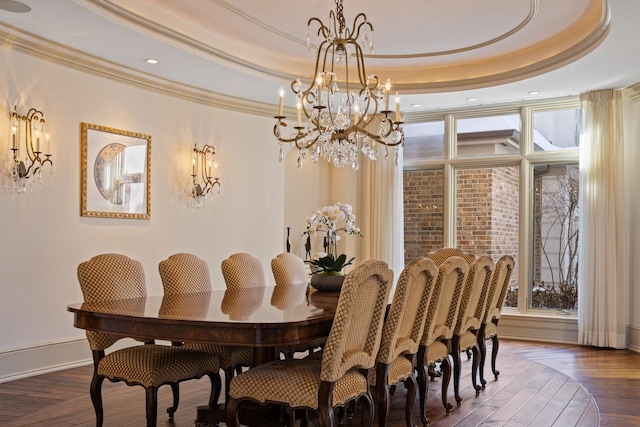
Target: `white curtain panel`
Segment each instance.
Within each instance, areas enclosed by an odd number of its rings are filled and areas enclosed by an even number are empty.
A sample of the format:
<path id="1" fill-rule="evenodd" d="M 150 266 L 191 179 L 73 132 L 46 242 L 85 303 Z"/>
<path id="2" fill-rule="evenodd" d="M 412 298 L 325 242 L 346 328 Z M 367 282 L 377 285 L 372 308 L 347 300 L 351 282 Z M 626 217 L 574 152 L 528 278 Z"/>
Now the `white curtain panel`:
<path id="1" fill-rule="evenodd" d="M 578 320 L 580 344 L 602 347 L 626 348 L 626 329 L 628 317 L 629 268 L 628 213 L 625 195 L 623 129 L 621 92 L 614 90 L 602 90 L 581 94 L 583 121 L 583 131 L 581 135 L 580 160 L 580 199 L 581 219 Z"/>
<path id="2" fill-rule="evenodd" d="M 398 166 L 394 163 L 395 148 L 388 147 L 388 157 L 385 156 L 385 148 L 378 143 L 379 158 L 372 161 L 361 154 L 361 159 L 358 177 L 359 205 L 362 212 L 359 216 L 361 231 L 365 237 L 360 240 L 359 252 L 362 256 L 362 260 L 373 258 L 385 261 L 393 271 L 395 280 L 399 276 L 404 266 L 403 180 L 402 149 L 400 149 Z"/>

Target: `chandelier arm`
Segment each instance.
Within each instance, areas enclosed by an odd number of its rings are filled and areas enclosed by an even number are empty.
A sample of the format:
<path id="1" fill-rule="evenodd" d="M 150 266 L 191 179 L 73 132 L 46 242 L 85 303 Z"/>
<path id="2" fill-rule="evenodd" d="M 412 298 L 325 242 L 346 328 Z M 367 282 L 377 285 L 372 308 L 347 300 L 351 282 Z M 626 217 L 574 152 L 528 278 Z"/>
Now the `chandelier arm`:
<path id="1" fill-rule="evenodd" d="M 355 43 L 354 44 L 356 51 L 356 61 L 358 73 L 358 77 L 360 84 L 363 88 L 361 92 L 367 87 L 366 80 L 367 80 L 365 67 L 363 53 L 361 48 L 359 44 Z"/>
<path id="2" fill-rule="evenodd" d="M 368 22 L 366 14 L 361 12 L 354 18 L 351 32 L 352 36 L 351 36 L 353 40 L 357 40 L 360 36 L 360 33 L 363 26 L 368 26 L 371 32 L 373 32 L 373 25 L 369 22 Z M 362 17 L 363 21 L 358 25 L 357 20 Z"/>
<path id="3" fill-rule="evenodd" d="M 313 22 L 317 22 L 319 25 L 317 32 L 316 31 L 317 36 L 323 35 L 324 40 L 327 40 L 329 36 L 330 32 L 329 28 L 318 18 L 317 17 L 313 17 L 308 20 L 308 22 L 307 26 L 310 27 Z"/>

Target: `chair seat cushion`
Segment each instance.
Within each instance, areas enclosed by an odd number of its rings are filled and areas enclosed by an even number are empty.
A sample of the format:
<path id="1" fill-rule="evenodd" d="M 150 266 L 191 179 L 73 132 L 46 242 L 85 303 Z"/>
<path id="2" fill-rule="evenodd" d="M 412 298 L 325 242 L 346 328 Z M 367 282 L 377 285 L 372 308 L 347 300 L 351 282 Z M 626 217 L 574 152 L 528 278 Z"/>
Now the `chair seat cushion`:
<path id="1" fill-rule="evenodd" d="M 435 341 L 428 346 L 425 364 L 431 364 L 440 361 L 448 357 L 449 352 L 447 345 L 440 341 Z"/>
<path id="2" fill-rule="evenodd" d="M 460 338 L 460 350 L 463 351 L 471 348 L 475 345 L 477 344 L 477 336 L 470 332 L 465 332 Z"/>
<path id="3" fill-rule="evenodd" d="M 393 385 L 411 376 L 413 372 L 414 368 L 410 360 L 402 355 L 398 357 L 390 364 L 389 369 L 387 385 Z M 376 370 L 372 369 L 371 379 L 370 384 L 375 386 L 376 378 Z"/>
<path id="4" fill-rule="evenodd" d="M 98 363 L 98 374 L 113 380 L 125 381 L 129 384 L 139 384 L 147 388 L 152 386 L 157 387 L 166 383 L 176 383 L 184 380 L 201 377 L 207 373 L 218 373 L 220 367 L 217 356 L 209 353 L 178 347 L 173 347 L 162 345 L 141 345 L 117 350 L 108 354 Z"/>
<path id="5" fill-rule="evenodd" d="M 497 333 L 497 327 L 493 322 L 489 322 L 486 324 L 485 333 L 485 339 L 491 337 Z"/>
<path id="6" fill-rule="evenodd" d="M 236 399 L 251 399 L 261 403 L 274 402 L 287 404 L 292 408 L 305 408 L 318 409 L 318 392 L 320 385 L 321 360 L 307 359 L 288 359 L 286 360 L 278 360 L 254 367 L 234 378 L 231 383 L 229 392 L 230 396 Z M 342 405 L 348 400 L 366 393 L 368 388 L 366 378 L 356 369 L 352 369 L 337 381 L 334 388 L 332 406 Z"/>
<path id="7" fill-rule="evenodd" d="M 222 368 L 234 368 L 237 366 L 252 366 L 252 347 L 218 345 L 201 343 L 185 343 L 184 347 L 212 353 L 218 357 Z"/>

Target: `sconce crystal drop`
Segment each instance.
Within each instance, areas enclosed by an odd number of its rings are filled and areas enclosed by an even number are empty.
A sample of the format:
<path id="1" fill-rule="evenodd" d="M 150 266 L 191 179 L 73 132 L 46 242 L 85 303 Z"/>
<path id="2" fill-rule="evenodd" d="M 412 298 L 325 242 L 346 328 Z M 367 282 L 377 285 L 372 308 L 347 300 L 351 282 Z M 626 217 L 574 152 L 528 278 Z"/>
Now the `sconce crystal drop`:
<path id="1" fill-rule="evenodd" d="M 191 183 L 189 187 L 189 203 L 190 207 L 198 208 L 204 205 L 204 201 L 212 199 L 212 189 L 217 186 L 217 191 L 219 196 L 221 187 L 220 178 L 218 174 L 218 165 L 215 160 L 216 151 L 214 147 L 210 145 L 204 145 L 201 150 L 194 144 L 191 160 Z"/>
<path id="2" fill-rule="evenodd" d="M 51 151 L 51 142 L 49 134 L 45 132 L 45 124 L 44 113 L 34 108 L 29 109 L 25 115 L 18 114 L 16 105 L 10 117 L 10 126 L 11 134 L 10 149 L 12 153 L 9 163 L 9 168 L 11 179 L 10 192 L 23 193 L 31 190 L 33 182 L 43 183 L 43 169 L 48 165 L 51 178 L 53 178 L 53 165 Z"/>

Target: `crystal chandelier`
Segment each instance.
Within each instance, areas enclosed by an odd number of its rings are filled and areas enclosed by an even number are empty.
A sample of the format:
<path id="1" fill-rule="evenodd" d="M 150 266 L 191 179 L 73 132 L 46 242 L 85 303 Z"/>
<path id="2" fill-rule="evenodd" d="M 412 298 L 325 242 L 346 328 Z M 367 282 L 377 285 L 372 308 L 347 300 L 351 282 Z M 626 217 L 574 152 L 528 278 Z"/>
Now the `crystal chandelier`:
<path id="1" fill-rule="evenodd" d="M 10 118 L 11 136 L 10 148 L 13 157 L 9 161 L 9 167 L 12 183 L 11 192 L 23 193 L 31 189 L 32 181 L 43 182 L 42 173 L 45 166 L 49 163 L 51 177 L 53 177 L 53 165 L 50 147 L 51 143 L 49 135 L 45 133 L 45 126 L 44 113 L 34 108 L 29 109 L 25 116 L 19 115 L 15 106 Z"/>
<path id="2" fill-rule="evenodd" d="M 206 200 L 210 200 L 212 194 L 211 190 L 217 186 L 219 196 L 221 187 L 220 178 L 218 175 L 218 166 L 215 160 L 216 151 L 214 147 L 210 145 L 204 145 L 201 150 L 194 144 L 191 163 L 191 175 L 192 181 L 189 187 L 189 206 L 197 208 L 201 207 Z"/>
<path id="3" fill-rule="evenodd" d="M 384 155 L 388 158 L 390 147 L 395 151 L 395 164 L 399 163 L 399 148 L 404 142 L 403 122 L 400 112 L 400 100 L 396 92 L 395 103 L 395 114 L 389 107 L 391 84 L 389 79 L 382 85 L 377 75 L 366 75 L 361 42 L 373 54 L 374 47 L 372 35 L 373 27 L 364 13 L 359 13 L 354 20 L 351 30 L 345 27 L 342 0 L 335 0 L 336 10 L 330 12 L 327 26 L 317 17 L 310 18 L 308 22 L 307 47 L 311 46 L 310 34 L 312 25 L 319 25 L 316 33 L 318 40 L 316 62 L 313 79 L 305 89 L 300 79 L 291 82 L 291 89 L 295 96 L 297 117 L 295 129 L 289 136 L 284 136 L 285 117 L 283 113 L 284 89 L 280 89 L 278 115 L 274 117 L 277 121 L 274 127 L 274 134 L 279 143 L 279 161 L 284 159 L 283 143 L 294 143 L 298 151 L 297 167 L 301 167 L 303 159 L 309 156 L 315 164 L 321 157 L 339 167 L 349 165 L 356 170 L 360 167 L 359 155 L 360 151 L 369 159 L 374 160 L 378 157 L 378 144 L 384 145 Z"/>

